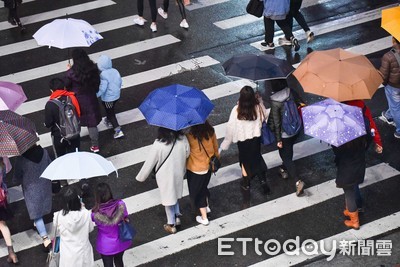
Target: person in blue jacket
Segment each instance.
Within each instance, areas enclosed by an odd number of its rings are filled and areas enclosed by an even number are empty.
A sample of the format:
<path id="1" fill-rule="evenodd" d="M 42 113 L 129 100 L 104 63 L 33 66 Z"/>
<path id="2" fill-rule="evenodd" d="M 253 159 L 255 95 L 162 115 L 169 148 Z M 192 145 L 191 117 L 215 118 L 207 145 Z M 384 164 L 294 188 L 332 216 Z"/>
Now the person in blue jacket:
<path id="1" fill-rule="evenodd" d="M 115 132 L 114 135 L 114 139 L 122 138 L 124 135 L 118 122 L 116 118 L 115 111 L 115 106 L 117 102 L 120 97 L 120 93 L 122 84 L 122 79 L 120 73 L 116 69 L 112 67 L 112 63 L 111 58 L 105 55 L 101 55 L 98 60 L 97 65 L 100 71 L 100 83 L 99 90 L 96 97 L 100 97 L 105 108 L 106 114 L 106 118 L 104 122 L 108 128 L 113 128 Z"/>

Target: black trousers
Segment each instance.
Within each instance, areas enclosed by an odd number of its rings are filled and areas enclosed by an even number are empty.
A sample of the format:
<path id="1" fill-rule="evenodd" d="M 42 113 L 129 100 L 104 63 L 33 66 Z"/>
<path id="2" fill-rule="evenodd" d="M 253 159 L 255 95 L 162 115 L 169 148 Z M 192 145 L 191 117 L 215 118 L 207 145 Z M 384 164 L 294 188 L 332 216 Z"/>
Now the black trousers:
<path id="1" fill-rule="evenodd" d="M 177 2 L 182 19 L 186 19 L 186 15 L 184 6 L 183 1 L 184 0 L 177 0 Z M 163 10 L 166 12 L 168 12 L 169 4 L 169 0 L 164 0 L 163 3 Z"/>
<path id="2" fill-rule="evenodd" d="M 118 122 L 116 118 L 115 110 L 115 106 L 118 100 L 111 102 L 102 102 L 105 109 L 106 115 L 107 120 L 112 124 L 114 129 L 118 128 L 119 126 Z"/>
<path id="3" fill-rule="evenodd" d="M 79 151 L 80 149 L 80 137 L 78 137 L 69 141 L 69 143 L 67 140 L 63 140 L 61 143 L 61 137 L 59 136 L 52 136 L 53 146 L 53 148 L 55 155 L 56 158 L 64 155 L 71 152 L 75 152 L 77 148 Z"/>
<path id="4" fill-rule="evenodd" d="M 310 29 L 308 26 L 307 22 L 306 22 L 304 17 L 300 11 L 300 9 L 302 4 L 302 0 L 291 0 L 290 3 L 290 10 L 289 14 L 292 18 L 290 21 L 289 21 L 291 29 L 293 27 L 293 17 L 305 32 L 309 31 Z"/>
<path id="5" fill-rule="evenodd" d="M 211 176 L 211 171 L 209 171 L 205 174 L 201 175 L 202 174 L 197 174 L 187 170 L 187 180 L 188 184 L 189 194 L 191 201 L 195 208 L 200 209 L 198 208 L 203 208 L 207 207 L 207 198 L 209 198 L 210 194 L 209 189 L 208 191 L 208 186 Z"/>
<path id="6" fill-rule="evenodd" d="M 124 267 L 123 261 L 123 257 L 124 251 L 117 254 L 111 255 L 105 255 L 101 254 L 101 256 L 103 263 L 104 267 L 114 267 L 115 264 L 115 267 Z"/>
<path id="7" fill-rule="evenodd" d="M 277 20 L 275 21 L 273 20 L 264 16 L 265 38 L 265 42 L 269 43 L 268 44 L 273 42 L 274 32 L 274 28 L 275 22 L 277 23 L 284 33 L 287 40 L 291 40 L 293 36 L 292 29 L 291 25 L 292 17 L 288 15 L 285 20 Z"/>
<path id="8" fill-rule="evenodd" d="M 21 24 L 19 17 L 17 13 L 17 5 L 13 8 L 8 8 L 9 10 L 8 20 L 13 20 L 11 19 L 15 20 L 15 21 L 18 25 Z"/>
<path id="9" fill-rule="evenodd" d="M 295 164 L 293 160 L 293 147 L 298 135 L 297 135 L 287 138 L 282 138 L 282 148 L 279 149 L 279 154 L 283 162 L 283 164 L 287 171 L 290 177 L 295 179 L 298 180 Z"/>
<path id="10" fill-rule="evenodd" d="M 156 0 L 149 0 L 149 2 L 151 13 L 152 22 L 156 22 L 157 14 Z M 137 0 L 137 4 L 138 14 L 139 16 L 143 17 L 144 4 L 144 0 Z"/>

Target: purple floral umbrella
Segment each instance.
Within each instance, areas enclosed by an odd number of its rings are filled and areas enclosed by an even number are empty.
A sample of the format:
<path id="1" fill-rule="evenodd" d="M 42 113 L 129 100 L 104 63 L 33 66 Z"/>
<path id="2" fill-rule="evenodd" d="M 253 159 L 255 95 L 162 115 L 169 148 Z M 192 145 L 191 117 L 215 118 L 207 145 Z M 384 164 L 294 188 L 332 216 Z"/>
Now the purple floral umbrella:
<path id="1" fill-rule="evenodd" d="M 9 82 L 4 81 L 0 81 L 0 110 L 10 110 L 15 111 L 23 102 L 27 100 L 27 98 L 21 86 L 20 85 Z"/>
<path id="2" fill-rule="evenodd" d="M 337 147 L 366 134 L 364 120 L 361 108 L 340 103 L 332 99 L 327 99 L 303 108 L 302 109 L 302 114 L 305 134 L 306 134 L 321 140 Z"/>

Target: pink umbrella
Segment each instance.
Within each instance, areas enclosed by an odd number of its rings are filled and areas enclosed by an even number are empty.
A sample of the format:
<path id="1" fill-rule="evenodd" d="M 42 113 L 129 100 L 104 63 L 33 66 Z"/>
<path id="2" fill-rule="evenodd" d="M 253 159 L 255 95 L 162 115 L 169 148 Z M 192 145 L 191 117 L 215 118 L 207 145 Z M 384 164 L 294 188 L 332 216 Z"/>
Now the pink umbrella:
<path id="1" fill-rule="evenodd" d="M 23 102 L 27 100 L 27 98 L 21 86 L 10 82 L 0 81 L 0 110 L 8 110 L 15 111 Z"/>

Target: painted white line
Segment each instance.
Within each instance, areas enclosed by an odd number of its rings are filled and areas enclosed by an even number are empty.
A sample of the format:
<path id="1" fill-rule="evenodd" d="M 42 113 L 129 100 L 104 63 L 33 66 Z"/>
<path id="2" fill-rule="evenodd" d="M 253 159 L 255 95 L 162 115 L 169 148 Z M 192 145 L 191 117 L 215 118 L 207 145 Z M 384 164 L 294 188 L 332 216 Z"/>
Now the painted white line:
<path id="1" fill-rule="evenodd" d="M 318 241 L 318 244 L 325 243 L 325 251 L 331 251 L 333 242 L 336 242 L 337 246 L 339 245 L 342 240 L 357 242 L 359 240 L 366 240 L 398 228 L 400 228 L 400 211 L 392 214 L 361 226 L 360 230 L 349 230 L 330 237 L 326 238 L 322 240 Z M 322 255 L 319 251 L 313 255 L 308 256 L 303 253 L 301 249 L 296 249 L 299 253 L 299 255 L 293 256 L 289 256 L 285 254 L 281 254 L 267 260 L 252 265 L 249 267 L 279 266 L 291 266 L 299 264 Z"/>
<path id="2" fill-rule="evenodd" d="M 320 35 L 343 29 L 349 27 L 357 25 L 374 20 L 381 18 L 381 10 L 387 8 L 393 7 L 398 5 L 389 5 L 384 7 L 347 17 L 340 19 L 335 20 L 312 26 L 311 29 L 316 36 Z M 303 30 L 301 29 L 294 32 L 293 33 L 297 38 L 299 40 L 305 39 L 306 37 Z M 249 44 L 252 46 L 264 52 L 267 49 L 260 44 L 264 41 L 259 41 Z M 284 37 L 282 31 L 278 31 L 274 34 L 279 36 L 274 37 L 274 44 L 278 44 L 278 38 Z M 364 55 L 368 52 L 363 51 Z M 381 48 L 380 50 L 385 49 Z"/>
<path id="3" fill-rule="evenodd" d="M 22 23 L 25 25 L 56 18 L 63 17 L 67 14 L 69 15 L 81 12 L 95 9 L 105 7 L 110 5 L 117 4 L 110 0 L 98 0 L 96 1 L 88 2 L 86 3 L 68 7 L 50 11 L 25 17 L 20 18 Z M 16 27 L 5 21 L 0 23 L 0 31 L 3 30 L 12 28 Z"/>
<path id="4" fill-rule="evenodd" d="M 35 1 L 36 0 L 24 0 L 22 3 L 22 4 Z M 4 6 L 4 2 L 2 1 L 0 1 L 0 8 L 3 8 Z"/>
<path id="5" fill-rule="evenodd" d="M 180 42 L 180 40 L 169 34 L 162 36 L 138 42 L 114 48 L 102 51 L 89 55 L 92 60 L 96 62 L 99 56 L 103 54 L 107 55 L 113 59 L 122 57 L 145 51 L 164 46 L 175 43 Z M 7 75 L 0 77 L 0 80 L 13 82 L 16 83 L 20 83 L 31 80 L 40 78 L 59 73 L 66 72 L 67 68 L 67 60 L 31 69 L 12 74 Z"/>
<path id="6" fill-rule="evenodd" d="M 332 0 L 304 0 L 302 3 L 301 9 L 302 8 L 304 8 L 309 7 L 315 5 L 320 5 L 328 2 Z"/>
<path id="7" fill-rule="evenodd" d="M 334 198 L 343 194 L 343 190 L 336 187 L 334 179 L 306 189 L 309 193 L 308 197 L 299 198 L 293 193 L 235 213 L 212 220 L 207 227 L 199 225 L 179 232 L 173 235 L 169 235 L 127 250 L 124 254 L 124 261 L 131 263 L 130 267 L 148 263 L 172 254 L 191 248 L 195 246 L 233 233 L 271 220 L 312 206 Z M 383 163 L 367 168 L 365 182 L 361 185 L 363 187 L 380 182 L 400 174 L 400 172 L 394 169 L 387 164 Z M 380 229 L 385 232 L 387 231 L 385 227 Z M 286 266 L 284 265 L 275 265 L 278 266 Z"/>
<path id="8" fill-rule="evenodd" d="M 186 9 L 190 11 L 193 10 L 202 8 L 218 4 L 223 3 L 230 1 L 231 0 L 199 0 L 195 2 L 190 4 L 191 5 L 186 6 Z"/>
<path id="9" fill-rule="evenodd" d="M 11 44 L 5 45 L 0 47 L 0 56 L 2 56 L 16 53 L 33 49 L 39 48 L 36 41 L 33 39 L 23 41 Z M 133 19 L 138 15 L 134 15 L 106 22 L 93 25 L 94 28 L 100 33 L 109 31 L 129 26 L 131 26 Z M 51 49 L 57 49 L 56 47 Z"/>

